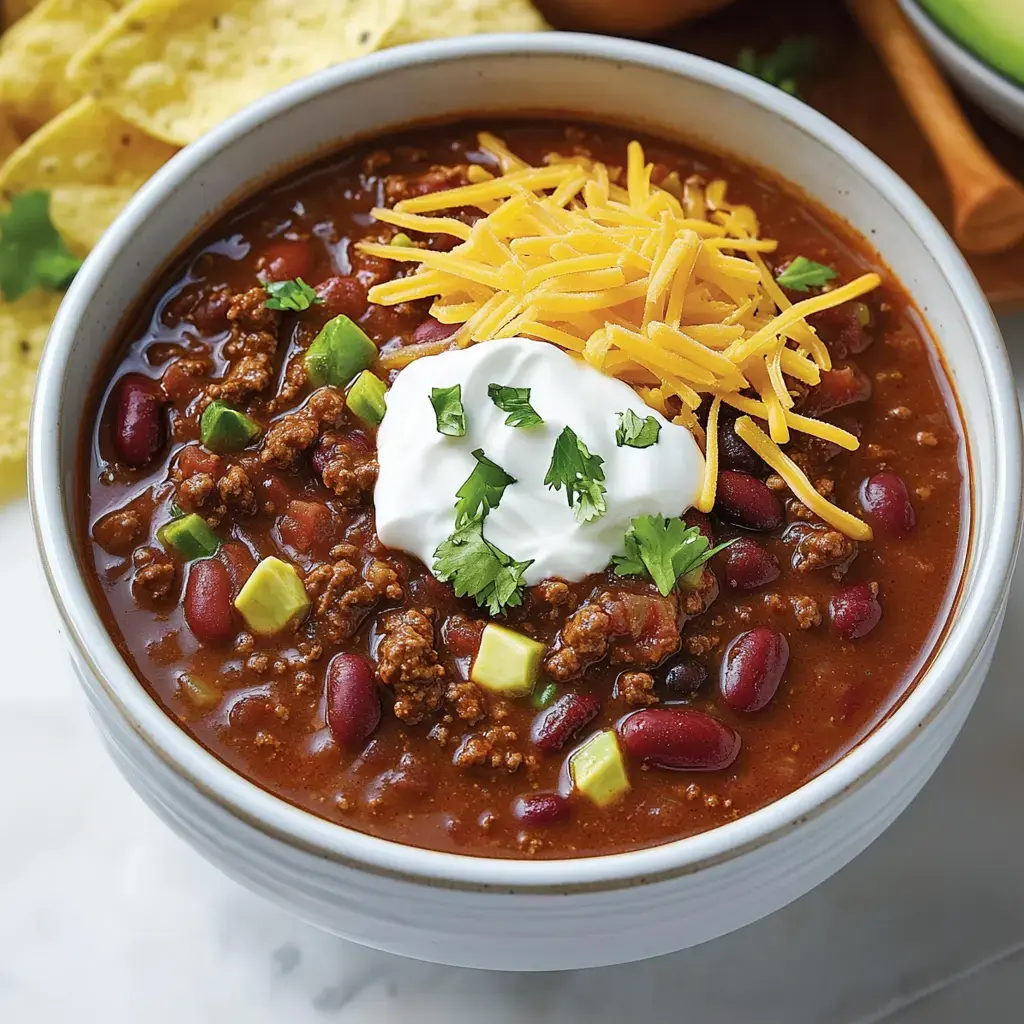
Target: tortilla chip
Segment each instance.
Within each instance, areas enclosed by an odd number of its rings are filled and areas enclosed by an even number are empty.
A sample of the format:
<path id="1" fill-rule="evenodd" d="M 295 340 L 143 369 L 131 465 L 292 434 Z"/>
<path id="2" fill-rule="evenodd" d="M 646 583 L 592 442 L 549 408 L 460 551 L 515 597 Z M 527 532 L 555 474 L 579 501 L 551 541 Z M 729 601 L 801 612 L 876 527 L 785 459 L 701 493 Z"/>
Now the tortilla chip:
<path id="1" fill-rule="evenodd" d="M 27 133 L 46 122 L 73 103 L 81 93 L 68 82 L 65 72 L 68 62 L 114 14 L 114 7 L 106 0 L 44 0 L 0 38 L 0 103 L 18 127 Z"/>
<path id="2" fill-rule="evenodd" d="M 384 36 L 381 46 L 387 47 L 431 39 L 494 32 L 526 32 L 546 30 L 550 27 L 528 0 L 413 0 L 406 4 L 402 15 Z"/>
<path id="3" fill-rule="evenodd" d="M 406 8 L 403 0 L 136 0 L 123 9 L 68 65 L 68 77 L 81 91 L 97 97 L 145 131 L 172 144 L 186 144 L 260 96 L 312 72 L 378 48 L 381 37 Z"/>
<path id="4" fill-rule="evenodd" d="M 7 196 L 40 188 L 51 193 L 51 218 L 58 231 L 75 254 L 85 256 L 134 192 L 176 152 L 174 148 L 138 130 L 91 98 L 84 98 L 32 135 L 0 166 L 0 194 Z"/>
<path id="5" fill-rule="evenodd" d="M 34 388 L 36 368 L 52 321 L 63 295 L 36 289 L 14 303 L 0 302 L 0 502 L 24 492 L 26 474 L 25 461 L 28 417 Z"/>

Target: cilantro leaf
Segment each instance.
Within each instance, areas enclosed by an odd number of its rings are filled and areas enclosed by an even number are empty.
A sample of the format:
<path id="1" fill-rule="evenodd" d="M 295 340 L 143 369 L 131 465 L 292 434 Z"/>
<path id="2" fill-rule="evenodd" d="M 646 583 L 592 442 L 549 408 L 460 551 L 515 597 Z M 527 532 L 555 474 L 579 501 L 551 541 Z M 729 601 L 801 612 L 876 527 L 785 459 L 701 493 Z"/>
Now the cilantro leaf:
<path id="1" fill-rule="evenodd" d="M 583 442 L 570 427 L 566 426 L 556 440 L 544 483 L 558 491 L 565 485 L 568 502 L 574 513 L 578 522 L 585 523 L 601 516 L 607 511 L 604 481 L 603 460 L 600 456 L 592 455 Z"/>
<path id="2" fill-rule="evenodd" d="M 729 541 L 712 548 L 698 527 L 687 527 L 681 519 L 667 519 L 659 515 L 647 515 L 632 519 L 629 530 L 625 536 L 625 553 L 613 557 L 616 575 L 649 575 L 654 581 L 663 597 L 669 595 L 675 587 L 677 579 L 698 569 L 716 553 L 731 545 L 735 541 Z"/>
<path id="3" fill-rule="evenodd" d="M 488 396 L 499 409 L 510 414 L 505 419 L 505 424 L 514 427 L 527 427 L 542 424 L 543 420 L 530 403 L 531 388 L 518 388 L 492 383 L 488 385 Z"/>
<path id="4" fill-rule="evenodd" d="M 264 303 L 265 307 L 272 310 L 291 311 L 304 311 L 314 304 L 322 304 L 324 300 L 316 293 L 314 289 L 300 278 L 290 280 L 270 282 L 265 284 L 265 289 L 270 297 Z"/>
<path id="5" fill-rule="evenodd" d="M 632 410 L 628 410 L 624 413 L 619 413 L 619 423 L 615 435 L 617 447 L 627 446 L 642 449 L 652 446 L 658 441 L 661 427 L 659 423 L 653 416 L 649 416 L 642 420 Z"/>
<path id="6" fill-rule="evenodd" d="M 5 300 L 13 302 L 36 286 L 58 292 L 67 286 L 83 262 L 70 252 L 51 221 L 50 212 L 50 194 L 45 191 L 31 191 L 12 197 L 10 211 L 0 217 L 0 290 Z"/>
<path id="7" fill-rule="evenodd" d="M 516 483 L 516 479 L 508 474 L 499 466 L 484 455 L 483 449 L 476 449 L 472 453 L 478 462 L 471 474 L 457 492 L 456 513 L 456 528 L 460 529 L 471 520 L 483 518 L 489 511 L 498 507 L 506 486 Z"/>
<path id="8" fill-rule="evenodd" d="M 457 384 L 446 388 L 432 388 L 430 397 L 430 401 L 435 413 L 437 431 L 443 435 L 455 437 L 463 437 L 466 432 L 466 417 L 461 398 L 461 385 Z"/>
<path id="9" fill-rule="evenodd" d="M 811 37 L 786 38 L 774 51 L 760 56 L 752 47 L 745 47 L 737 54 L 736 65 L 739 69 L 771 84 L 794 96 L 799 96 L 797 79 L 806 72 L 813 70 L 817 55 L 817 42 Z"/>
<path id="10" fill-rule="evenodd" d="M 457 597 L 472 597 L 480 607 L 485 607 L 492 616 L 503 615 L 508 607 L 518 607 L 522 602 L 525 584 L 523 575 L 533 561 L 517 562 L 483 537 L 482 527 L 483 517 L 476 517 L 456 528 L 452 535 L 438 546 L 434 553 L 433 575 L 440 581 L 451 583 Z"/>
<path id="11" fill-rule="evenodd" d="M 797 256 L 781 274 L 777 275 L 776 280 L 780 285 L 799 292 L 806 292 L 810 288 L 824 285 L 838 276 L 837 272 L 830 267 L 813 261 L 803 256 Z"/>

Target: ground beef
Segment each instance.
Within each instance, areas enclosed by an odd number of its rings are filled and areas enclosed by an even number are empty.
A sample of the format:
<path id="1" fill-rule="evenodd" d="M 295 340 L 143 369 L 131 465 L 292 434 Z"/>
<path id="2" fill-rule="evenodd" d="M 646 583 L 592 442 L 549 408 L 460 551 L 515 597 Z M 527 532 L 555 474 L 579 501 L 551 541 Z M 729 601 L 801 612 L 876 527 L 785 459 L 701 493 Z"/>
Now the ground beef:
<path id="1" fill-rule="evenodd" d="M 473 725 L 485 718 L 488 710 L 486 696 L 479 686 L 469 681 L 453 681 L 448 687 L 445 697 L 445 701 L 455 716 Z"/>
<path id="2" fill-rule="evenodd" d="M 222 352 L 233 363 L 224 379 L 207 386 L 205 398 L 209 401 L 220 399 L 232 405 L 243 405 L 249 397 L 266 389 L 273 379 L 273 355 L 277 347 L 278 313 L 265 307 L 267 295 L 260 285 L 233 297 L 227 312 L 227 318 L 231 326 L 231 335 Z"/>
<path id="3" fill-rule="evenodd" d="M 703 658 L 717 649 L 721 643 L 721 639 L 719 635 L 711 633 L 697 633 L 687 636 L 684 640 L 684 646 L 689 653 L 696 657 Z"/>
<path id="4" fill-rule="evenodd" d="M 400 201 L 410 198 L 464 185 L 468 183 L 468 165 L 447 166 L 443 165 L 435 165 L 419 176 L 399 175 L 388 175 L 383 182 L 386 206 L 393 206 Z"/>
<path id="5" fill-rule="evenodd" d="M 659 699 L 654 691 L 655 685 L 654 678 L 647 672 L 623 672 L 616 681 L 615 696 L 622 699 L 631 706 L 650 706 L 658 703 Z"/>
<path id="6" fill-rule="evenodd" d="M 272 413 L 290 407 L 306 387 L 308 378 L 304 357 L 305 352 L 301 352 L 287 364 L 277 395 L 267 405 L 267 409 Z"/>
<path id="7" fill-rule="evenodd" d="M 799 523 L 787 530 L 784 539 L 793 544 L 792 566 L 799 572 L 808 572 L 818 569 L 832 567 L 840 578 L 843 575 L 857 554 L 857 542 L 824 524 Z"/>
<path id="8" fill-rule="evenodd" d="M 535 602 L 548 605 L 550 609 L 549 615 L 553 620 L 568 611 L 574 610 L 576 602 L 573 594 L 568 584 L 560 580 L 551 579 L 544 581 L 530 589 L 530 596 Z"/>
<path id="9" fill-rule="evenodd" d="M 502 769 L 510 773 L 516 771 L 524 763 L 524 755 L 512 746 L 518 739 L 517 733 L 509 725 L 495 725 L 481 732 L 465 736 L 453 757 L 453 763 L 459 767 L 486 766 L 496 769 Z"/>
<path id="10" fill-rule="evenodd" d="M 144 534 L 144 524 L 141 515 L 133 509 L 125 508 L 108 514 L 98 521 L 93 529 L 93 539 L 102 549 L 113 555 L 127 556 Z"/>
<path id="11" fill-rule="evenodd" d="M 815 599 L 809 596 L 799 596 L 791 599 L 794 615 L 799 629 L 804 630 L 815 628 L 821 624 L 822 618 L 820 609 Z"/>
<path id="12" fill-rule="evenodd" d="M 217 484 L 217 488 L 220 499 L 227 507 L 245 514 L 253 514 L 257 511 L 258 505 L 254 488 L 247 473 L 241 466 L 236 464 L 230 467 Z"/>
<path id="13" fill-rule="evenodd" d="M 395 694 L 394 714 L 412 726 L 440 707 L 445 691 L 445 670 L 438 662 L 438 655 L 434 647 L 433 610 L 408 609 L 385 616 L 379 623 L 380 639 L 377 650 L 378 673 L 383 682 L 392 688 Z"/>
<path id="14" fill-rule="evenodd" d="M 322 642 L 337 643 L 348 638 L 356 631 L 370 609 L 384 597 L 394 600 L 402 599 L 404 592 L 398 575 L 387 563 L 371 558 L 365 562 L 360 573 L 350 559 L 338 557 L 340 548 L 334 548 L 331 555 L 339 559 L 333 563 L 318 565 L 309 572 L 305 580 L 306 590 L 313 604 L 315 629 Z"/>
<path id="15" fill-rule="evenodd" d="M 378 464 L 376 454 L 373 450 L 355 442 L 351 437 L 340 433 L 327 433 L 321 437 L 314 455 L 314 467 L 318 469 L 326 487 L 332 491 L 346 507 L 357 507 L 373 490 L 378 474 Z"/>
<path id="16" fill-rule="evenodd" d="M 169 594 L 174 584 L 176 572 L 174 564 L 168 555 L 157 547 L 141 547 L 134 552 L 133 561 L 135 568 L 131 586 L 133 596 L 137 600 L 151 603 L 158 602 Z"/>
<path id="17" fill-rule="evenodd" d="M 291 465 L 301 453 L 311 447 L 325 427 L 337 425 L 343 417 L 345 405 L 343 393 L 332 387 L 324 387 L 315 392 L 304 407 L 275 421 L 268 429 L 260 457 L 263 464 L 279 468 L 285 468 Z"/>

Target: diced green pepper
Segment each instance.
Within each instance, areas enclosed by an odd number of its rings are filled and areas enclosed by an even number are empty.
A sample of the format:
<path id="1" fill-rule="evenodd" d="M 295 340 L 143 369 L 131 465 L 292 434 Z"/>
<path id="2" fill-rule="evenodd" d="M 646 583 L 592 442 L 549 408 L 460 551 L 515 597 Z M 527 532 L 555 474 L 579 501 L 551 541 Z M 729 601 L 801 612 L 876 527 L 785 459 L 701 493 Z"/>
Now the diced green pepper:
<path id="1" fill-rule="evenodd" d="M 235 606 L 253 632 L 266 635 L 279 632 L 294 621 L 304 617 L 310 606 L 310 601 L 302 581 L 293 566 L 273 556 L 268 556 L 259 563 L 242 588 L 234 602 Z"/>
<path id="2" fill-rule="evenodd" d="M 211 451 L 217 453 L 237 452 L 245 448 L 261 433 L 259 425 L 243 413 L 233 408 L 223 401 L 218 400 L 211 403 L 203 412 L 200 425 L 202 443 Z"/>
<path id="3" fill-rule="evenodd" d="M 386 411 L 385 395 L 387 390 L 386 384 L 369 370 L 363 370 L 353 383 L 347 394 L 346 403 L 349 409 L 364 422 L 371 426 L 379 425 L 383 419 Z"/>
<path id="4" fill-rule="evenodd" d="M 539 710 L 545 709 L 553 704 L 558 694 L 558 686 L 554 683 L 549 683 L 538 690 L 535 690 L 530 700 L 531 706 Z"/>
<path id="5" fill-rule="evenodd" d="M 594 734 L 570 757 L 569 764 L 570 775 L 576 789 L 600 806 L 605 806 L 616 799 L 630 787 L 624 762 L 614 731 L 606 730 Z"/>
<path id="6" fill-rule="evenodd" d="M 378 354 L 376 345 L 349 317 L 342 314 L 335 317 L 324 326 L 308 349 L 304 358 L 308 378 L 315 387 L 327 385 L 344 387 L 361 371 L 372 365 Z"/>
<path id="7" fill-rule="evenodd" d="M 201 516 L 195 513 L 191 513 L 172 520 L 158 529 L 157 537 L 165 547 L 171 547 L 186 561 L 212 556 L 219 548 L 219 540 Z"/>

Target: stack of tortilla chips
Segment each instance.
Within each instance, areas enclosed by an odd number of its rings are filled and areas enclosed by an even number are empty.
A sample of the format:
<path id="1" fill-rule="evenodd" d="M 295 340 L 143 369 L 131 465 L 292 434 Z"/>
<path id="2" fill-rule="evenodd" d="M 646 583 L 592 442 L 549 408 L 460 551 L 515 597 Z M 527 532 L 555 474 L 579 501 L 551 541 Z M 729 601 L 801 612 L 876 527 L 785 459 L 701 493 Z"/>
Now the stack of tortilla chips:
<path id="1" fill-rule="evenodd" d="M 26 424 L 38 359 L 61 296 L 81 262 L 131 196 L 174 153 L 253 100 L 304 75 L 372 51 L 419 40 L 484 32 L 541 30 L 547 26 L 527 0 L 126 0 L 2 0 L 4 30 L 0 40 L 0 500 L 23 490 Z"/>

